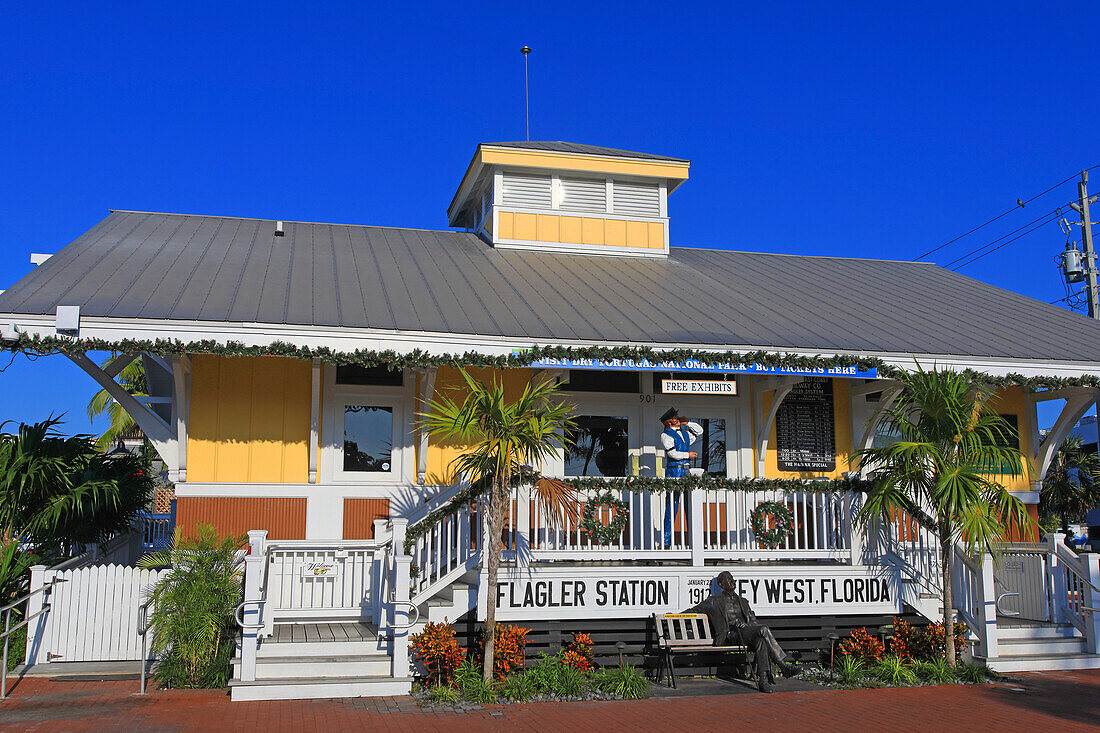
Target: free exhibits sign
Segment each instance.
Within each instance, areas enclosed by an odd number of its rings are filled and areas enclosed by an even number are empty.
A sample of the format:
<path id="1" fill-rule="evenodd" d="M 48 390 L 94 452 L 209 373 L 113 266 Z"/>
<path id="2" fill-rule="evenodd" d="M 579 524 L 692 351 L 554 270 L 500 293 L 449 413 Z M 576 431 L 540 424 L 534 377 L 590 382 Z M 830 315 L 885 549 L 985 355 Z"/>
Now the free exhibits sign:
<path id="1" fill-rule="evenodd" d="M 529 366 L 537 368 L 594 369 L 603 370 L 691 372 L 706 373 L 735 373 L 739 374 L 827 376 L 859 378 L 877 378 L 877 369 L 861 370 L 854 366 L 805 369 L 770 367 L 758 364 L 744 365 L 730 363 L 706 364 L 697 360 L 653 362 L 646 360 L 619 359 L 607 360 L 588 359 L 546 358 L 534 362 Z"/>

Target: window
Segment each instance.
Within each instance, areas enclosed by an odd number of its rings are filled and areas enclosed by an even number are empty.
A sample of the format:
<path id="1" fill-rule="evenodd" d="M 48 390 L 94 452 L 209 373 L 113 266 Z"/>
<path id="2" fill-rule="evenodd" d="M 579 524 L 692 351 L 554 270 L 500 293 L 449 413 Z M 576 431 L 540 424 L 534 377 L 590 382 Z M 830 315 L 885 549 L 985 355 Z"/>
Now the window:
<path id="1" fill-rule="evenodd" d="M 541 209 L 550 209 L 552 205 L 551 176 L 535 176 L 507 173 L 503 175 L 502 196 L 502 201 L 504 205 L 520 208 Z"/>
<path id="2" fill-rule="evenodd" d="M 634 372 L 611 370 L 570 370 L 569 383 L 565 388 L 569 391 L 628 393 L 639 393 L 640 385 L 639 372 Z"/>
<path id="3" fill-rule="evenodd" d="M 613 210 L 615 214 L 621 214 L 645 217 L 660 217 L 660 190 L 658 184 L 632 183 L 616 181 L 613 184 Z"/>
<path id="4" fill-rule="evenodd" d="M 691 468 L 702 468 L 706 474 L 713 476 L 727 476 L 727 456 L 726 423 L 725 419 L 703 418 L 691 418 L 703 428 L 702 434 L 692 446 L 690 450 L 698 454 L 696 458 L 691 460 Z"/>
<path id="5" fill-rule="evenodd" d="M 343 448 L 343 472 L 354 472 L 388 473 L 392 471 L 392 462 L 393 411 L 392 407 L 352 404 L 345 404 L 344 409 Z"/>
<path id="6" fill-rule="evenodd" d="M 607 209 L 607 187 L 606 180 L 561 178 L 560 182 L 561 186 L 561 199 L 559 208 L 563 210 L 605 213 Z"/>
<path id="7" fill-rule="evenodd" d="M 564 475 L 569 476 L 626 476 L 629 461 L 628 444 L 628 418 L 624 416 L 580 415 L 575 418 L 576 426 L 569 434 L 564 459 Z"/>
<path id="8" fill-rule="evenodd" d="M 337 367 L 335 381 L 336 385 L 365 385 L 388 386 L 403 386 L 403 373 L 399 370 L 391 370 L 385 367 L 365 367 L 357 365 L 343 365 Z"/>

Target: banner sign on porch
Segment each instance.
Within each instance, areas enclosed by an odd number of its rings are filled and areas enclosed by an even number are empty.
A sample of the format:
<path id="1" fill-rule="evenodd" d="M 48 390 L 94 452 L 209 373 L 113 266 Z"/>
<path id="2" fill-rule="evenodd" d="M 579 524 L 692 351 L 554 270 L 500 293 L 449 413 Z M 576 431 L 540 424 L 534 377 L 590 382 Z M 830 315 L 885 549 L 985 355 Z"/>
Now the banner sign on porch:
<path id="1" fill-rule="evenodd" d="M 698 380 L 664 379 L 661 382 L 661 390 L 663 394 L 727 394 L 736 395 L 736 381 L 718 380 Z"/>
<path id="2" fill-rule="evenodd" d="M 652 362 L 648 360 L 615 359 L 611 360 L 557 358 L 547 358 L 532 362 L 530 366 L 536 368 L 592 369 L 601 370 L 694 372 L 705 373 L 729 373 L 763 375 L 795 375 L 864 378 L 877 378 L 877 369 L 862 370 L 854 366 L 843 366 L 802 369 L 783 367 L 771 367 L 759 364 L 745 365 L 730 363 L 708 364 L 694 360 L 688 360 L 684 362 Z"/>
<path id="3" fill-rule="evenodd" d="M 527 571 L 520 577 L 502 577 L 497 586 L 497 619 L 530 620 L 607 617 L 640 617 L 668 611 L 682 611 L 703 601 L 718 589 L 711 584 L 721 568 L 716 567 L 703 574 L 685 569 L 683 573 L 601 572 L 597 574 Z M 739 590 L 759 616 L 792 616 L 867 613 L 895 613 L 899 608 L 896 574 L 874 569 L 805 569 L 785 572 L 767 571 L 756 573 L 731 568 Z"/>
<path id="4" fill-rule="evenodd" d="M 308 577 L 336 577 L 339 573 L 339 562 L 312 562 L 304 563 L 301 567 L 301 575 L 303 578 Z"/>

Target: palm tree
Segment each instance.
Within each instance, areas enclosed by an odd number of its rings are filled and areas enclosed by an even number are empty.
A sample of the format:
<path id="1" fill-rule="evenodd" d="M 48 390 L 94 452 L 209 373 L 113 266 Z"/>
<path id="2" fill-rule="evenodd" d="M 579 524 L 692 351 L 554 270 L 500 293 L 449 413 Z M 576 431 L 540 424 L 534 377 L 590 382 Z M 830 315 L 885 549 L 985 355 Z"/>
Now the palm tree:
<path id="1" fill-rule="evenodd" d="M 104 389 L 100 389 L 89 402 L 86 409 L 88 417 L 93 420 L 106 412 L 110 421 L 107 429 L 94 441 L 98 449 L 104 451 L 114 446 L 122 436 L 134 429 L 135 423 L 132 418 Z M 116 379 L 122 387 L 132 395 L 142 397 L 147 396 L 147 382 L 141 358 L 132 361 L 119 372 Z M 120 356 L 113 354 L 101 365 L 104 369 Z"/>
<path id="2" fill-rule="evenodd" d="M 884 412 L 885 431 L 898 439 L 887 444 L 858 451 L 856 455 L 861 466 L 870 470 L 875 481 L 857 518 L 865 526 L 874 519 L 889 521 L 902 511 L 939 536 L 942 565 L 942 593 L 947 662 L 955 665 L 954 618 L 952 603 L 952 553 L 956 542 L 963 541 L 969 554 L 991 550 L 994 543 L 1005 539 L 1010 526 L 1025 527 L 1035 526 L 1022 503 L 995 480 L 1005 475 L 1018 475 L 1022 469 L 1022 453 L 1012 445 L 1012 427 L 988 405 L 994 391 L 961 373 L 945 370 L 925 371 L 919 367 L 898 377 L 903 389 L 891 408 Z"/>
<path id="3" fill-rule="evenodd" d="M 566 447 L 565 433 L 573 427 L 571 406 L 557 399 L 560 394 L 553 383 L 540 381 L 528 384 L 518 399 L 508 402 L 502 382 L 495 380 L 488 384 L 474 379 L 462 369 L 466 390 L 460 402 L 445 396 L 428 402 L 429 412 L 421 413 L 425 428 L 430 434 L 446 440 L 456 440 L 470 448 L 451 462 L 453 470 L 474 479 L 487 479 L 487 539 L 484 547 L 488 588 L 496 588 L 502 548 L 500 540 L 506 511 L 514 483 L 533 467 L 538 469 L 545 459 Z M 535 485 L 536 500 L 549 510 L 546 516 L 557 517 L 564 513 L 576 516 L 576 495 L 571 488 L 558 481 L 540 479 Z M 496 593 L 487 593 L 483 678 L 487 683 L 493 676 L 496 627 Z"/>
<path id="4" fill-rule="evenodd" d="M 1043 480 L 1040 496 L 1040 512 L 1045 515 L 1054 515 L 1060 518 L 1062 531 L 1068 534 L 1068 524 L 1071 519 L 1078 520 L 1094 506 L 1100 505 L 1100 459 L 1095 448 L 1086 448 L 1079 436 L 1072 435 L 1063 440 L 1057 451 Z"/>

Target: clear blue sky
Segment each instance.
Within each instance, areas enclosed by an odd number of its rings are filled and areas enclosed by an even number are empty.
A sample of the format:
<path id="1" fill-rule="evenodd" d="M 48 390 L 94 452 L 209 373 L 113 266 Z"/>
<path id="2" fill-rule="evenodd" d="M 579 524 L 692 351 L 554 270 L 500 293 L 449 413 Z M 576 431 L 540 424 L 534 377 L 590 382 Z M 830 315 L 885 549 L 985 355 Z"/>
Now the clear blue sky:
<path id="1" fill-rule="evenodd" d="M 478 141 L 523 139 L 523 44 L 531 45 L 531 135 L 691 158 L 691 180 L 670 199 L 672 244 L 748 250 L 910 259 L 1088 166 L 1099 165 L 1100 65 L 1096 45 L 1097 3 L 842 3 L 684 4 L 680 3 L 276 4 L 229 3 L 132 4 L 8 3 L 0 63 L 0 289 L 28 273 L 30 252 L 54 253 L 116 208 L 445 229 L 444 210 Z M 82 408 L 95 385 L 67 360 L 54 356 L 29 365 L 22 357 L 0 375 L 1 419 L 38 420 L 53 412 L 69 412 L 69 430 L 89 430 Z M 1066 240 L 1053 223 L 963 270 L 967 274 L 1049 302 L 1065 295 L 1053 259 Z M 1071 183 L 932 258 L 943 264 L 1071 199 L 1076 188 Z"/>

